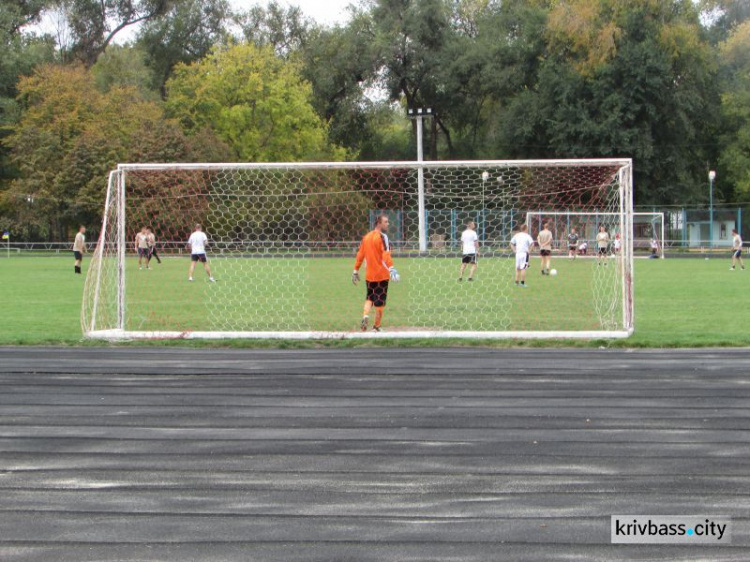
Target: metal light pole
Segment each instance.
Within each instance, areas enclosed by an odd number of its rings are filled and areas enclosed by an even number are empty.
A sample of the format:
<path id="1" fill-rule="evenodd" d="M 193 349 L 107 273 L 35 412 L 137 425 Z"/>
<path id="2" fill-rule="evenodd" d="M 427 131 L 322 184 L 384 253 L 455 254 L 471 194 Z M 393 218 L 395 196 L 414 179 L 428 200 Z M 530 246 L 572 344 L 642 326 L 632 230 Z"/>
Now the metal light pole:
<path id="1" fill-rule="evenodd" d="M 713 203 L 713 189 L 714 181 L 716 177 L 716 173 L 714 170 L 710 170 L 708 175 L 710 184 L 709 216 L 709 224 L 710 248 L 714 249 L 713 248 L 714 242 L 714 235 L 713 228 L 714 224 Z"/>
<path id="2" fill-rule="evenodd" d="M 427 249 L 426 222 L 424 191 L 424 171 L 422 166 L 418 167 L 418 219 L 419 241 L 419 251 L 424 253 Z M 432 117 L 432 109 L 428 108 L 417 108 L 415 109 L 408 109 L 407 113 L 409 118 L 416 119 L 417 129 L 417 162 L 423 162 L 423 117 Z"/>

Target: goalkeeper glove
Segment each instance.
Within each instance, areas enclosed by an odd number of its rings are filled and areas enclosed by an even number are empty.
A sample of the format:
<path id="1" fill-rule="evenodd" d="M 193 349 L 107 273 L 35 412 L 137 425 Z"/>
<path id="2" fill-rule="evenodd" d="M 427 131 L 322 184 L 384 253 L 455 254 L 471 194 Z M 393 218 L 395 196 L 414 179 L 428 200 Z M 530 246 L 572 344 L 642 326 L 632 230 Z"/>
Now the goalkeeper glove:
<path id="1" fill-rule="evenodd" d="M 357 284 L 360 280 L 359 274 L 357 270 L 354 270 L 352 274 L 352 282 L 354 285 L 358 285 Z"/>
<path id="2" fill-rule="evenodd" d="M 395 267 L 390 267 L 389 269 L 390 277 L 391 281 L 396 282 L 400 281 L 400 276 L 398 272 Z"/>

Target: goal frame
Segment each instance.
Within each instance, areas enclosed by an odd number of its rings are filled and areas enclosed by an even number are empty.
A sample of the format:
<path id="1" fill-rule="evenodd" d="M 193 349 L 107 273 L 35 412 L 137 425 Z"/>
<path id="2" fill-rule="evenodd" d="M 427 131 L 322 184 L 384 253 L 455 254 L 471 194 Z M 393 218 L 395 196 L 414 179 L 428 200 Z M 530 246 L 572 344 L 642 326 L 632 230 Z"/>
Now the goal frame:
<path id="1" fill-rule="evenodd" d="M 140 339 L 259 339 L 282 340 L 321 339 L 414 339 L 614 339 L 626 338 L 633 334 L 635 324 L 632 257 L 632 239 L 627 235 L 623 241 L 623 250 L 626 266 L 623 272 L 623 315 L 621 329 L 606 330 L 542 331 L 490 331 L 420 330 L 380 332 L 304 331 L 184 331 L 179 330 L 139 331 L 126 329 L 126 222 L 127 178 L 129 171 L 158 170 L 227 170 L 258 169 L 262 170 L 287 169 L 362 169 L 411 168 L 422 172 L 427 169 L 449 167 L 546 167 L 607 166 L 618 167 L 619 211 L 620 223 L 627 225 L 632 233 L 633 205 L 633 188 L 632 159 L 605 159 L 502 160 L 385 162 L 229 163 L 135 163 L 119 164 L 116 170 L 110 171 L 101 234 L 92 258 L 98 258 L 98 267 L 87 275 L 87 284 L 94 283 L 94 304 L 87 318 L 86 290 L 80 319 L 85 338 L 113 341 Z M 116 249 L 118 278 L 117 297 L 117 328 L 101 329 L 97 326 L 97 311 L 105 245 L 106 220 L 114 208 L 118 221 Z M 419 207 L 419 247 L 426 247 L 425 213 Z M 424 186 L 420 181 L 418 198 L 424 197 Z"/>

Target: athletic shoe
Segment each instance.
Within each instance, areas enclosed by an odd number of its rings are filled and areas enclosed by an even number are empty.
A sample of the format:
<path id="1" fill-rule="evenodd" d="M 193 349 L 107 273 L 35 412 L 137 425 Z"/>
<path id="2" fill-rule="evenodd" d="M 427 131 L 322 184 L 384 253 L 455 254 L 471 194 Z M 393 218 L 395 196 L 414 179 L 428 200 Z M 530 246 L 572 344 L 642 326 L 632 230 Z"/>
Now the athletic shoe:
<path id="1" fill-rule="evenodd" d="M 363 332 L 367 330 L 369 321 L 369 317 L 368 316 L 364 316 L 361 321 L 360 327 Z"/>
<path id="2" fill-rule="evenodd" d="M 381 330 L 380 326 L 374 326 L 372 331 L 375 332 L 381 332 Z"/>
<path id="3" fill-rule="evenodd" d="M 735 269 L 735 267 L 733 266 L 729 268 L 730 271 L 734 271 Z"/>
<path id="4" fill-rule="evenodd" d="M 463 280 L 463 279 L 461 276 L 459 279 L 458 277 L 458 282 L 462 282 Z"/>
<path id="5" fill-rule="evenodd" d="M 473 282 L 473 278 L 469 277 L 471 278 L 468 278 L 468 280 L 469 282 Z"/>
<path id="6" fill-rule="evenodd" d="M 189 282 L 193 282 L 194 280 L 191 276 L 188 280 Z"/>
<path id="7" fill-rule="evenodd" d="M 209 279 L 210 282 L 214 283 L 216 282 L 215 278 L 211 277 Z"/>

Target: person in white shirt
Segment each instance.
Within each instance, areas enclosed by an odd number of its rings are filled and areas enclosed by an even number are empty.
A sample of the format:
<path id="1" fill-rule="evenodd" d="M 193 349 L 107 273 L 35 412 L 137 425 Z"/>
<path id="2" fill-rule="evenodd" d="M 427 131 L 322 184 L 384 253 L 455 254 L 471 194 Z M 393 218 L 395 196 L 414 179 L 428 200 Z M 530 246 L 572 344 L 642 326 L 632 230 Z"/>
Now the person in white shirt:
<path id="1" fill-rule="evenodd" d="M 197 224 L 194 231 L 191 235 L 188 241 L 191 251 L 191 262 L 189 272 L 189 281 L 193 281 L 193 274 L 195 266 L 198 261 L 202 263 L 211 283 L 216 281 L 215 280 L 211 273 L 206 254 L 206 249 L 208 241 L 206 234 L 202 230 L 202 226 Z"/>
<path id="2" fill-rule="evenodd" d="M 525 288 L 526 270 L 529 264 L 529 254 L 534 242 L 533 238 L 527 232 L 528 228 L 527 225 L 522 225 L 519 231 L 511 238 L 510 245 L 515 254 L 515 285 Z"/>
<path id="3" fill-rule="evenodd" d="M 741 238 L 736 229 L 732 229 L 733 240 L 732 251 L 732 265 L 730 270 L 735 270 L 735 265 L 738 260 L 742 270 L 746 270 L 744 264 L 742 257 L 742 250 L 743 242 Z"/>
<path id="4" fill-rule="evenodd" d="M 621 242 L 619 233 L 617 233 L 614 240 L 613 245 L 614 252 L 615 254 L 619 254 L 621 249 Z"/>
<path id="5" fill-rule="evenodd" d="M 148 262 L 148 254 L 149 250 L 148 241 L 148 235 L 146 226 L 143 226 L 139 232 L 135 235 L 134 245 L 137 252 L 139 270 L 143 270 L 143 261 L 146 261 L 146 269 L 150 269 Z"/>
<path id="6" fill-rule="evenodd" d="M 651 239 L 650 245 L 651 255 L 648 257 L 651 259 L 658 259 L 658 241 L 655 239 Z"/>
<path id="7" fill-rule="evenodd" d="M 606 266 L 607 264 L 607 256 L 609 244 L 610 239 L 605 226 L 601 225 L 599 228 L 599 232 L 596 237 L 597 247 L 597 265 L 600 266 L 603 260 Z"/>
<path id="8" fill-rule="evenodd" d="M 459 282 L 463 281 L 463 275 L 467 265 L 471 265 L 468 281 L 473 281 L 473 277 L 477 267 L 477 262 L 479 254 L 479 245 L 478 236 L 475 230 L 476 226 L 473 221 L 469 221 L 466 226 L 466 230 L 461 234 L 462 248 L 462 264 L 460 269 Z"/>
<path id="9" fill-rule="evenodd" d="M 74 270 L 75 274 L 82 274 L 82 270 L 81 268 L 83 255 L 86 251 L 85 235 L 86 227 L 81 225 L 78 232 L 75 237 L 74 242 L 73 249 L 75 261 L 74 262 Z"/>

